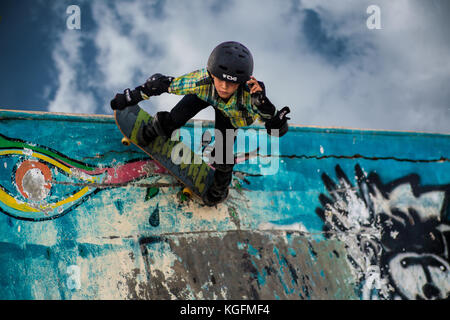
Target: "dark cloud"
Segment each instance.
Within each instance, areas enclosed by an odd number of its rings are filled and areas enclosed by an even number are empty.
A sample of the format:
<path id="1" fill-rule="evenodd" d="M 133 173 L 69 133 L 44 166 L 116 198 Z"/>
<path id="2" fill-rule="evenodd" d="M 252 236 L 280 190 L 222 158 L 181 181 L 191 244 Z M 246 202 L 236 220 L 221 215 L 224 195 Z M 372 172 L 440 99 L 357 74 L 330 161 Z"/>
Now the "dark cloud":
<path id="1" fill-rule="evenodd" d="M 49 44 L 54 43 L 55 37 L 51 30 L 58 26 L 58 20 L 49 12 L 47 7 L 38 2 L 5 0 L 0 2 L 0 38 L 2 43 L 1 50 L 0 68 L 2 76 L 0 78 L 0 105 L 7 108 L 34 109 L 44 107 L 46 103 L 45 90 L 46 84 L 52 83 L 56 71 L 51 66 L 51 58 L 52 48 Z"/>
<path id="2" fill-rule="evenodd" d="M 304 18 L 301 30 L 302 30 L 307 43 L 311 50 L 320 55 L 329 63 L 338 64 L 349 59 L 349 40 L 345 37 L 339 37 L 335 35 L 331 35 L 323 28 L 320 15 L 315 11 L 307 8 L 304 12 Z"/>

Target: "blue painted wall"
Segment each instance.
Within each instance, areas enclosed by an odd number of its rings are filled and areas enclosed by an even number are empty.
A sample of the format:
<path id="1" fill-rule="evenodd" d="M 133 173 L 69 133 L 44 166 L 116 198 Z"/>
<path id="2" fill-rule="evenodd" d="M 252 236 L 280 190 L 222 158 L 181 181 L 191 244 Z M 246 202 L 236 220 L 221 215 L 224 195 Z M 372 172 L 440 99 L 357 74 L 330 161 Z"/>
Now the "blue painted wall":
<path id="1" fill-rule="evenodd" d="M 282 139 L 268 137 L 262 127 L 251 127 L 239 133 L 246 145 L 235 145 L 238 153 L 252 152 L 249 159 L 236 165 L 229 199 L 216 207 L 209 208 L 196 201 L 183 198 L 172 177 L 158 170 L 143 152 L 134 146 L 126 147 L 121 144 L 121 135 L 112 117 L 0 111 L 0 299 L 357 299 L 442 299 L 450 295 L 449 253 L 450 135 L 436 134 L 302 127 L 292 127 Z M 192 122 L 182 129 L 183 141 L 207 158 L 200 140 L 205 130 L 212 131 L 211 122 Z"/>

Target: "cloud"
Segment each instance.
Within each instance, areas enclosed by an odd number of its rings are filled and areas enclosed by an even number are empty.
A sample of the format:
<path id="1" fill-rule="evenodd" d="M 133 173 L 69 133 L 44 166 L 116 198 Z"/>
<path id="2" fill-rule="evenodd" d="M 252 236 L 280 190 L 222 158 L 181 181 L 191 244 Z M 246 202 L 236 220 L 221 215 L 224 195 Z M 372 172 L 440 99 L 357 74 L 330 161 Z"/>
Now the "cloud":
<path id="1" fill-rule="evenodd" d="M 49 103 L 47 109 L 51 112 L 84 113 L 92 113 L 92 107 L 96 105 L 95 96 L 80 85 L 80 74 L 79 70 L 83 67 L 83 63 L 80 52 L 82 45 L 82 40 L 79 32 L 69 30 L 62 33 L 60 42 L 53 52 L 53 58 L 58 74 L 58 88 L 54 97 Z"/>
<path id="2" fill-rule="evenodd" d="M 147 77 L 156 72 L 176 76 L 204 67 L 210 52 L 219 42 L 236 39 L 249 47 L 255 59 L 255 77 L 265 82 L 269 98 L 279 107 L 290 105 L 292 112 L 291 123 L 302 125 L 338 126 L 380 129 L 448 132 L 450 116 L 449 94 L 445 87 L 450 79 L 450 67 L 447 62 L 450 44 L 441 28 L 450 26 L 442 10 L 450 7 L 442 1 L 425 2 L 417 0 L 377 1 L 381 11 L 382 30 L 370 30 L 366 28 L 367 8 L 374 1 L 346 0 L 345 4 L 323 0 L 308 0 L 284 2 L 273 0 L 249 1 L 137 1 L 91 2 L 92 15 L 96 25 L 85 38 L 96 48 L 95 54 L 96 70 L 91 76 L 90 81 L 103 102 L 99 107 L 102 113 L 112 113 L 107 103 L 116 93 L 143 83 Z M 95 95 L 86 93 L 76 81 L 82 73 L 83 64 L 78 55 L 68 62 L 59 59 L 68 49 L 63 44 L 55 49 L 54 57 L 60 71 L 60 85 L 57 96 L 62 102 L 64 92 L 66 108 L 77 111 L 74 101 L 82 100 L 90 104 Z M 148 111 L 170 110 L 181 97 L 164 94 L 141 104 Z M 211 109 L 200 113 L 196 118 L 213 119 L 214 114 Z M 80 53 L 82 39 L 72 39 L 78 46 L 74 53 Z M 77 37 L 67 31 L 62 37 Z M 51 104 L 57 109 L 59 100 Z"/>
<path id="3" fill-rule="evenodd" d="M 449 132 L 450 102 L 448 90 L 442 90 L 442 83 L 448 82 L 450 75 L 450 67 L 445 61 L 450 53 L 448 41 L 440 28 L 448 23 L 441 11 L 443 6 L 449 8 L 440 1 L 429 2 L 427 6 L 422 1 L 378 1 L 381 11 L 382 30 L 368 30 L 365 26 L 366 15 L 356 14 L 363 13 L 371 1 L 346 1 L 345 7 L 335 2 L 306 0 L 302 2 L 304 9 L 311 10 L 316 14 L 321 24 L 321 31 L 315 40 L 324 39 L 324 49 L 333 44 L 342 43 L 346 45 L 344 52 L 349 55 L 346 59 L 339 59 L 340 65 L 324 63 L 327 75 L 321 74 L 317 84 L 313 86 L 312 96 L 325 95 L 314 114 L 310 119 L 314 122 L 326 125 L 335 125 L 366 128 L 443 132 Z M 324 56 L 323 47 L 311 48 L 316 51 L 318 56 Z M 320 69 L 317 64 L 311 68 Z"/>

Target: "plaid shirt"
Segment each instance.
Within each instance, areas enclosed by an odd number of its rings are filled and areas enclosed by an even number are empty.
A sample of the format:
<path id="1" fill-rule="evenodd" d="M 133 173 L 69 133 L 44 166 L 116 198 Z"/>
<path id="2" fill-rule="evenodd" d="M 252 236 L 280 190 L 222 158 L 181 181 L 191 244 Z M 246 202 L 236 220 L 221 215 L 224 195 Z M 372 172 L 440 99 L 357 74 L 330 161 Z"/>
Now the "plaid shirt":
<path id="1" fill-rule="evenodd" d="M 238 90 L 229 98 L 227 102 L 220 98 L 214 86 L 212 79 L 205 67 L 204 69 L 197 70 L 174 79 L 171 83 L 168 92 L 179 95 L 195 94 L 202 100 L 208 103 L 222 112 L 225 116 L 229 118 L 233 126 L 237 128 L 251 125 L 256 120 L 261 120 L 261 116 L 258 112 L 258 109 L 251 104 L 251 98 L 248 86 L 244 85 L 239 86 Z"/>

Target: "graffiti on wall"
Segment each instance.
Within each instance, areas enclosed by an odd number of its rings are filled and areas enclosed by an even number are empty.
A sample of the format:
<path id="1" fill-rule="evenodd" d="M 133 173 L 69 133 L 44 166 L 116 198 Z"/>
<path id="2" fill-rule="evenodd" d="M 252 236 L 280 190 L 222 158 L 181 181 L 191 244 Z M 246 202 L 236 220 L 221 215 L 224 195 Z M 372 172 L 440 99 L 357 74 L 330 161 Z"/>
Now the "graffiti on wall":
<path id="1" fill-rule="evenodd" d="M 0 159 L 2 160 L 0 168 L 0 211 L 16 219 L 35 221 L 51 220 L 62 216 L 77 207 L 99 191 L 113 187 L 119 187 L 154 174 L 163 174 L 167 171 L 152 160 L 134 160 L 124 164 L 105 168 L 98 168 L 68 157 L 50 148 L 34 144 L 0 135 Z"/>
<path id="2" fill-rule="evenodd" d="M 379 175 L 375 171 L 367 175 L 359 165 L 355 166 L 356 185 L 352 184 L 339 165 L 334 168 L 338 179 L 337 183 L 327 174 L 322 174 L 322 179 L 329 194 L 320 194 L 319 199 L 321 206 L 315 210 L 324 223 L 323 230 L 327 238 L 336 238 L 344 242 L 348 253 L 347 257 L 360 284 L 362 299 L 441 299 L 450 298 L 450 261 L 449 257 L 450 229 L 448 217 L 450 185 L 436 186 L 421 186 L 419 175 L 411 174 L 386 184 L 382 183 Z"/>
<path id="3" fill-rule="evenodd" d="M 321 175 L 325 192 L 316 189 L 311 201 L 307 202 L 293 192 L 286 196 L 287 202 L 292 201 L 294 210 L 302 205 L 310 216 L 320 222 L 317 228 L 328 238 L 336 239 L 345 245 L 345 257 L 342 261 L 353 271 L 354 286 L 363 299 L 444 299 L 450 297 L 450 259 L 449 255 L 450 233 L 450 185 L 422 185 L 418 173 L 391 180 L 382 179 L 382 171 L 368 173 L 358 164 L 347 173 L 338 165 L 332 173 L 328 172 Z M 44 221 L 61 217 L 91 199 L 100 191 L 123 186 L 142 186 L 146 188 L 145 201 L 152 199 L 158 194 L 159 184 L 143 183 L 142 179 L 167 175 L 166 171 L 144 155 L 140 158 L 119 163 L 95 165 L 84 162 L 89 160 L 69 156 L 46 146 L 0 135 L 0 212 L 19 220 Z M 237 229 L 241 229 L 240 213 L 244 211 L 251 223 L 242 223 L 246 228 L 253 229 L 252 223 L 269 225 L 254 207 L 254 195 L 249 193 L 260 187 L 242 188 L 241 181 L 249 185 L 257 179 L 265 179 L 263 175 L 240 171 L 234 173 L 232 197 L 228 200 L 220 217 L 235 224 Z M 149 204 L 148 222 L 152 229 L 174 224 L 167 219 L 166 201 L 160 202 L 156 201 Z M 175 207 L 183 212 L 182 218 L 190 219 L 199 211 L 187 201 L 180 200 Z M 258 149 L 251 153 L 239 155 L 237 162 L 243 162 L 258 155 Z M 258 204 L 274 205 L 273 201 L 277 196 L 268 195 L 267 199 L 258 199 Z M 302 221 L 296 221 L 302 235 L 309 233 Z M 116 199 L 115 205 L 121 213 L 126 200 Z M 217 228 L 217 216 L 199 214 L 200 220 L 207 216 L 214 220 L 213 228 Z M 271 228 L 287 229 L 274 223 Z M 286 213 L 291 216 L 293 210 Z"/>

